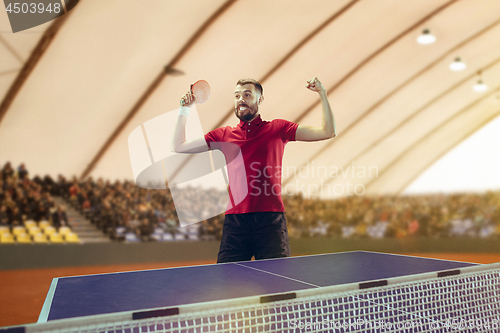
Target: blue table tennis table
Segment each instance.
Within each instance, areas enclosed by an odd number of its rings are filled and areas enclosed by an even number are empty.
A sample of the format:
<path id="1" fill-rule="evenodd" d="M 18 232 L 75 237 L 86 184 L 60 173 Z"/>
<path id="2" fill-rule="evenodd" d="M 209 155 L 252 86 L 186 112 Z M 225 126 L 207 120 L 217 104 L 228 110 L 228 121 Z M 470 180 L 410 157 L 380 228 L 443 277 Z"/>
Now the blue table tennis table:
<path id="1" fill-rule="evenodd" d="M 477 265 L 470 263 L 423 258 L 409 256 L 359 251 L 255 261 L 139 271 L 83 276 L 55 278 L 52 283 L 39 318 L 39 323 L 60 319 L 136 310 L 139 317 L 142 309 L 163 308 L 163 314 L 176 313 L 177 307 L 185 304 L 225 300 L 258 295 L 272 295 L 270 300 L 280 299 L 279 295 L 289 295 L 290 292 L 322 287 L 356 283 L 362 288 L 385 285 L 386 279 L 423 273 L 436 272 L 437 276 L 445 276 L 458 274 L 460 269 Z"/>

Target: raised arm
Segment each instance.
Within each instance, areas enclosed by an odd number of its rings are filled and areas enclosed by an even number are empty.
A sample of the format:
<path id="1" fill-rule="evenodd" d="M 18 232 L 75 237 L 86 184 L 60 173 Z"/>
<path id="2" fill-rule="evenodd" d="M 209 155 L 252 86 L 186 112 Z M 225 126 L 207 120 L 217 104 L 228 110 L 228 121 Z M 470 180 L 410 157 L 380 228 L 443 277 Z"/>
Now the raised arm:
<path id="1" fill-rule="evenodd" d="M 181 101 L 181 105 L 175 127 L 171 144 L 171 151 L 178 153 L 197 153 L 204 152 L 209 150 L 205 140 L 203 136 L 187 141 L 186 140 L 185 132 L 186 124 L 189 113 L 191 107 L 195 102 L 195 98 L 190 91 L 182 97 Z"/>
<path id="2" fill-rule="evenodd" d="M 336 128 L 335 121 L 331 107 L 329 103 L 326 90 L 320 81 L 315 77 L 307 82 L 307 88 L 311 90 L 319 93 L 322 107 L 322 127 L 315 127 L 307 125 L 299 125 L 296 131 L 295 139 L 298 141 L 318 141 L 333 138 L 336 136 Z"/>

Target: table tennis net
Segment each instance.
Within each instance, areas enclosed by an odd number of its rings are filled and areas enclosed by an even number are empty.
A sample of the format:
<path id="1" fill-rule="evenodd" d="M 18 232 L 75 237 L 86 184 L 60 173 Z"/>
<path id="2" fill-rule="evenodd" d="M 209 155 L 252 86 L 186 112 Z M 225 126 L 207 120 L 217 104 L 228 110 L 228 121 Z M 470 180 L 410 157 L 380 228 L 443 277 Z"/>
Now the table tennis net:
<path id="1" fill-rule="evenodd" d="M 450 271 L 428 273 L 392 278 L 385 280 L 308 289 L 285 294 L 243 298 L 187 305 L 176 308 L 150 310 L 67 319 L 27 325 L 25 332 L 138 333 L 157 332 L 343 332 L 500 332 L 500 263 L 462 268 Z"/>

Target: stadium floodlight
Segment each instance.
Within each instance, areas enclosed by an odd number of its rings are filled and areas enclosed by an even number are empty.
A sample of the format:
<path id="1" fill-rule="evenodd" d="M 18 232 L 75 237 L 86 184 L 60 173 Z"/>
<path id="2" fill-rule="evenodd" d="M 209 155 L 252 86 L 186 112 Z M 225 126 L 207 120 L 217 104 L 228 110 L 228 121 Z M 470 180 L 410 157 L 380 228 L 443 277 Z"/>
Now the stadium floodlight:
<path id="1" fill-rule="evenodd" d="M 473 86 L 473 90 L 477 92 L 482 92 L 487 90 L 488 88 L 488 86 L 484 83 L 482 79 L 479 79 L 475 85 Z"/>
<path id="2" fill-rule="evenodd" d="M 424 45 L 431 44 L 435 42 L 436 41 L 436 37 L 435 36 L 431 34 L 429 29 L 425 29 L 422 33 L 417 39 L 417 42 Z"/>
<path id="3" fill-rule="evenodd" d="M 460 59 L 462 58 L 457 57 L 451 64 L 450 62 L 449 68 L 454 71 L 461 71 L 465 69 L 466 68 L 466 64 Z"/>

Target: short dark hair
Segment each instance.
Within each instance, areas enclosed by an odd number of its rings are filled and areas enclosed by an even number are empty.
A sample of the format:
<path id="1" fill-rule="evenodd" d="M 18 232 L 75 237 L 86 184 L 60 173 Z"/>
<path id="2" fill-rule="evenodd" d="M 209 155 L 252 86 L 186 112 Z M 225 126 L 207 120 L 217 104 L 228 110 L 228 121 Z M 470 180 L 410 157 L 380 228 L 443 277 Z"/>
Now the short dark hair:
<path id="1" fill-rule="evenodd" d="M 240 79 L 237 83 L 236 85 L 242 85 L 251 84 L 259 91 L 262 96 L 263 94 L 263 88 L 261 84 L 257 81 L 256 80 L 247 78 L 248 79 Z"/>

